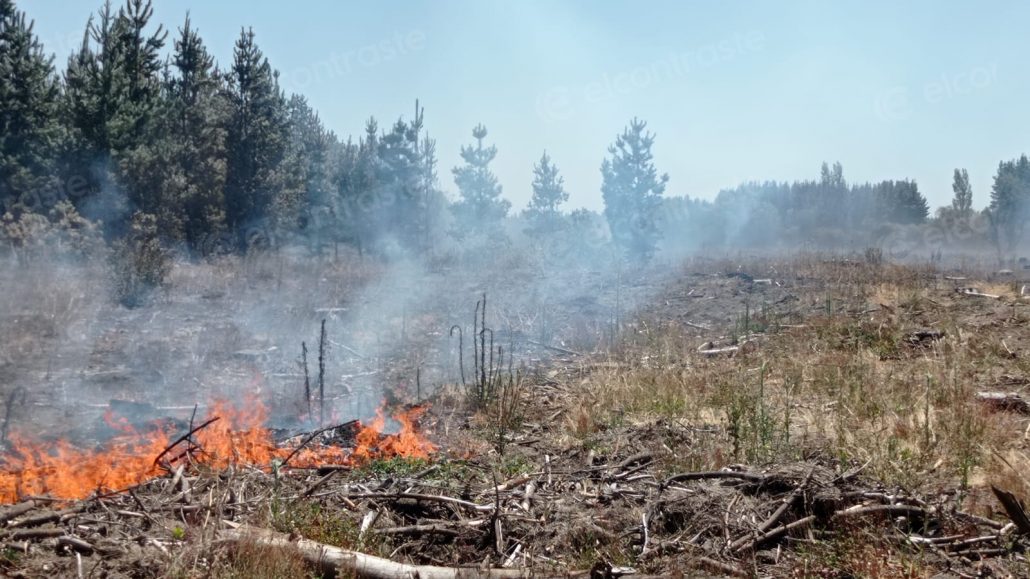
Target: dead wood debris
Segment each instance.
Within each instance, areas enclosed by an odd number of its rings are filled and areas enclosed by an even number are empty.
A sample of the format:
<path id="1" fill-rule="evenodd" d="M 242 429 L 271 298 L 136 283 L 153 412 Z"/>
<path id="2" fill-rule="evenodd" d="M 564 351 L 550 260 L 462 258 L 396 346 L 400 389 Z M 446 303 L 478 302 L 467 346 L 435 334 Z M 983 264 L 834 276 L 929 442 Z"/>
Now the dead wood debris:
<path id="1" fill-rule="evenodd" d="M 1007 524 L 959 511 L 945 499 L 910 496 L 817 463 L 786 464 L 763 470 L 741 467 L 660 477 L 661 461 L 650 451 L 605 457 L 584 468 L 580 456 L 551 457 L 544 467 L 503 480 L 484 479 L 473 488 L 467 477 L 393 476 L 381 479 L 341 469 L 320 477 L 315 469 L 288 469 L 272 473 L 244 467 L 221 473 L 174 473 L 119 494 L 110 494 L 62 506 L 43 498 L 32 498 L 0 511 L 0 543 L 19 552 L 18 566 L 45 560 L 74 574 L 76 565 L 139 576 L 154 576 L 197 536 L 209 537 L 208 549 L 232 549 L 244 542 L 295 549 L 311 564 L 364 577 L 385 577 L 408 572 L 427 577 L 507 577 L 580 573 L 611 577 L 630 577 L 688 567 L 725 576 L 777 575 L 789 570 L 797 544 L 845 535 L 859 526 L 875 528 L 877 535 L 938 562 L 940 568 L 975 574 L 978 563 L 1019 564 L 1030 534 L 1030 523 L 1017 500 L 999 489 L 995 494 L 1013 522 Z M 289 529 L 274 528 L 268 514 L 270 504 L 286 505 L 288 511 L 312 502 L 361 528 L 362 541 L 353 545 L 326 545 Z M 601 560 L 593 569 L 581 569 L 583 552 L 601 553 L 608 549 L 636 557 L 633 566 L 613 566 Z M 464 460 L 466 468 L 488 468 Z"/>
<path id="2" fill-rule="evenodd" d="M 1004 392 L 982 391 L 975 394 L 976 400 L 993 410 L 1014 412 L 1021 414 L 1030 414 L 1030 401 L 1021 395 L 1015 392 Z"/>

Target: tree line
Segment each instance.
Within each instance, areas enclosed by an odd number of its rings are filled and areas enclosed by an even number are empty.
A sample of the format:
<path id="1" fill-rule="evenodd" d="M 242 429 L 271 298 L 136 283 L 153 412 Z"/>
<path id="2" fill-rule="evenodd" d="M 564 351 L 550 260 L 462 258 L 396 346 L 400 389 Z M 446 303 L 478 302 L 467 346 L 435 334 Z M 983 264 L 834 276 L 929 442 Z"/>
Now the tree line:
<path id="1" fill-rule="evenodd" d="M 459 195 L 452 203 L 440 189 L 436 145 L 424 127 L 424 112 L 416 100 L 413 115 L 383 127 L 369 118 L 363 135 L 342 139 L 326 127 L 303 95 L 287 95 L 250 29 L 242 29 L 228 67 L 219 67 L 188 17 L 173 33 L 152 22 L 151 0 L 128 0 L 116 10 L 109 1 L 87 22 L 82 41 L 59 72 L 14 0 L 0 0 L 0 236 L 14 247 L 48 235 L 71 244 L 94 235 L 115 243 L 133 238 L 153 251 L 156 243 L 200 254 L 240 251 L 297 237 L 317 252 L 344 244 L 365 251 L 396 247 L 423 254 L 443 237 L 456 240 L 503 235 L 512 209 L 490 167 L 498 152 L 483 124 L 472 129 L 472 141 L 460 149 L 462 164 L 450 171 Z M 833 244 L 866 243 L 885 227 L 978 221 L 989 224 L 984 233 L 999 247 L 1014 248 L 1021 242 L 1030 209 L 1030 161 L 1025 157 L 1000 163 L 987 209 L 974 211 L 967 172 L 955 169 L 953 203 L 932 216 L 926 200 L 912 179 L 848 184 L 840 164 L 823 164 L 819 178 L 788 183 L 753 182 L 720 192 L 712 202 L 664 195 L 670 177 L 656 169 L 652 151 L 656 137 L 642 120 L 633 119 L 608 149 L 601 167 L 604 216 L 585 211 L 563 212 L 568 193 L 555 162 L 545 151 L 532 172 L 533 200 L 518 217 L 520 230 L 536 240 L 560 233 L 581 238 L 602 219 L 610 241 L 633 256 L 648 257 L 662 245 L 763 245 L 811 240 Z"/>

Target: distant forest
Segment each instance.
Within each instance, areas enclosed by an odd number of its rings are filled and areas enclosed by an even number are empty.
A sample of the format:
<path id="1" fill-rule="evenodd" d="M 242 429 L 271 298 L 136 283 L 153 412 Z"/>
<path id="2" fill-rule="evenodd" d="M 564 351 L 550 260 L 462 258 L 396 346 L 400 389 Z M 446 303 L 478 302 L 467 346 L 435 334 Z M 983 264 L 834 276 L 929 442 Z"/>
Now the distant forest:
<path id="1" fill-rule="evenodd" d="M 515 215 L 490 167 L 498 151 L 483 125 L 471 128 L 469 144 L 461 149 L 462 164 L 449 170 L 459 196 L 452 201 L 441 191 L 436 149 L 417 101 L 411 115 L 383 125 L 369 118 L 363 135 L 342 138 L 326 128 L 303 96 L 285 94 L 253 31 L 243 29 L 227 67 L 215 62 L 189 17 L 172 32 L 153 22 L 150 0 L 128 0 L 118 8 L 105 3 L 86 25 L 82 42 L 59 71 L 13 0 L 0 0 L 0 243 L 17 251 L 57 247 L 80 252 L 84 247 L 130 245 L 135 254 L 174 250 L 192 258 L 297 242 L 316 254 L 345 245 L 362 252 L 383 253 L 397 250 L 418 256 L 471 241 L 525 238 L 549 247 L 596 247 L 599 242 L 644 259 L 662 249 L 800 246 L 861 248 L 875 245 L 980 246 L 1008 256 L 1021 244 L 1030 211 L 1030 163 L 1026 156 L 999 163 L 988 208 L 974 210 L 967 171 L 954 170 L 954 202 L 933 213 L 914 180 L 886 180 L 876 183 L 847 183 L 841 164 L 823 164 L 818 180 L 748 183 L 718 193 L 713 202 L 666 194 L 670 178 L 655 167 L 652 154 L 655 138 L 644 122 L 633 118 L 606 151 L 600 151 L 604 213 L 562 209 L 568 198 L 557 164 L 545 151 L 531 176 L 534 197 L 527 208 Z"/>

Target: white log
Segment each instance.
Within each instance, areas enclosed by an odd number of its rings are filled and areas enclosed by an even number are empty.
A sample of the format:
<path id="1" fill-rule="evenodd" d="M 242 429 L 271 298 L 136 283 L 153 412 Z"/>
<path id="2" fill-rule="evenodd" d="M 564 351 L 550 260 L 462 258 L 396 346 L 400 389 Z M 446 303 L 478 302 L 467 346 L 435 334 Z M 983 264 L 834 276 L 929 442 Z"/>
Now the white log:
<path id="1" fill-rule="evenodd" d="M 1030 401 L 1015 392 L 996 392 L 982 391 L 975 394 L 977 400 L 990 406 L 1002 410 L 1008 410 L 1024 414 L 1030 414 Z"/>
<path id="2" fill-rule="evenodd" d="M 532 576 L 527 570 L 511 569 L 446 567 L 429 565 L 412 565 L 344 549 L 302 538 L 292 539 L 287 535 L 266 529 L 242 526 L 236 529 L 223 530 L 219 534 L 219 539 L 230 544 L 250 543 L 277 548 L 294 549 L 300 553 L 305 561 L 327 573 L 343 572 L 360 578 L 379 579 L 499 579 L 519 578 Z"/>

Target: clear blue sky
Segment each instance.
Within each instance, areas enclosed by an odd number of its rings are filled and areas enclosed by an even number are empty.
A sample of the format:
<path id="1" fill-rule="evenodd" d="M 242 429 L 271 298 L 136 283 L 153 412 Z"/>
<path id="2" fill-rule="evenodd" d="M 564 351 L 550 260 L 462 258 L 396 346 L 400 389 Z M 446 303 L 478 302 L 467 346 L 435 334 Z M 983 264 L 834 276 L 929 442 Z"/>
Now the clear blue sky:
<path id="1" fill-rule="evenodd" d="M 848 181 L 915 178 L 934 207 L 948 202 L 953 168 L 967 167 L 974 187 L 974 206 L 985 206 L 997 162 L 1030 151 L 1030 33 L 1030 2 L 884 1 L 586 1 L 464 1 L 402 2 L 156 0 L 155 17 L 174 33 L 188 11 L 220 65 L 227 66 L 241 26 L 253 26 L 259 45 L 282 75 L 284 89 L 305 94 L 328 126 L 342 136 L 359 133 L 370 114 L 386 124 L 413 111 L 416 96 L 425 107 L 427 128 L 438 140 L 441 186 L 454 192 L 450 170 L 476 122 L 485 122 L 499 150 L 495 168 L 507 196 L 518 210 L 529 200 L 532 164 L 546 148 L 563 171 L 573 207 L 601 208 L 599 164 L 615 134 L 635 115 L 647 120 L 657 134 L 656 163 L 671 176 L 667 194 L 711 198 L 721 189 L 748 180 L 816 178 L 821 160 L 841 161 Z M 103 0 L 20 0 L 19 5 L 36 21 L 36 30 L 61 67 L 80 40 L 84 23 Z"/>

